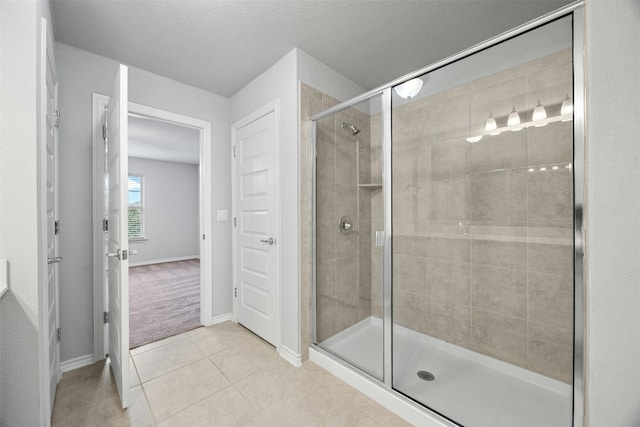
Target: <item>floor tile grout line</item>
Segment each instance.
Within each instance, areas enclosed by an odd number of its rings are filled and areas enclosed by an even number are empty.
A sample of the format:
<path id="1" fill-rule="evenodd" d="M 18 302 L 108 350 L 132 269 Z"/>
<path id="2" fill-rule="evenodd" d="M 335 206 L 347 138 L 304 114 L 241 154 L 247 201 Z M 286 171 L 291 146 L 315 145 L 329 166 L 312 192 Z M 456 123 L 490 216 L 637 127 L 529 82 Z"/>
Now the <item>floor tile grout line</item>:
<path id="1" fill-rule="evenodd" d="M 181 334 L 190 332 L 191 331 L 186 331 L 176 335 L 169 337 L 163 338 L 162 340 L 170 340 L 167 342 L 153 347 L 143 351 L 136 352 L 136 354 L 132 354 L 131 352 L 145 346 L 151 345 L 160 341 L 160 340 L 145 344 L 145 345 L 134 348 L 129 350 L 129 353 L 133 356 L 138 356 L 153 350 L 161 348 L 173 343 L 173 342 L 188 338 L 189 337 L 178 338 Z"/>
<path id="2" fill-rule="evenodd" d="M 149 412 L 150 413 L 153 420 L 154 426 L 157 426 L 159 423 L 156 416 L 153 411 L 150 401 L 147 395 L 147 391 L 142 383 L 139 386 L 141 387 Z"/>
<path id="3" fill-rule="evenodd" d="M 209 357 L 205 355 L 204 356 L 177 367 L 145 381 L 143 381 L 141 377 L 140 379 L 140 383 L 141 385 L 149 382 L 168 374 L 190 365 L 200 361 L 204 359 Z"/>
<path id="4" fill-rule="evenodd" d="M 200 403 L 205 400 L 210 398 L 234 385 L 230 383 L 225 386 L 202 398 L 182 409 L 172 414 L 156 423 L 157 424 L 164 422 L 181 413 Z M 151 409 L 151 405 L 149 405 L 150 411 L 153 412 Z M 155 415 L 152 413 L 155 419 Z"/>

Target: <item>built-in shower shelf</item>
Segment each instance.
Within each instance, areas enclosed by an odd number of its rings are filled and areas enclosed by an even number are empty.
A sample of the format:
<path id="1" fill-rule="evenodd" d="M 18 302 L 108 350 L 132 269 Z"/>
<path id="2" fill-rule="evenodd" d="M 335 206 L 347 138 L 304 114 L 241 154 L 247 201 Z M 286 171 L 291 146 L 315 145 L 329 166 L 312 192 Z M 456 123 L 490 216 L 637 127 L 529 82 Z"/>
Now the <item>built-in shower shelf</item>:
<path id="1" fill-rule="evenodd" d="M 358 187 L 366 189 L 372 189 L 372 190 L 376 189 L 380 189 L 382 188 L 382 184 L 358 184 Z"/>

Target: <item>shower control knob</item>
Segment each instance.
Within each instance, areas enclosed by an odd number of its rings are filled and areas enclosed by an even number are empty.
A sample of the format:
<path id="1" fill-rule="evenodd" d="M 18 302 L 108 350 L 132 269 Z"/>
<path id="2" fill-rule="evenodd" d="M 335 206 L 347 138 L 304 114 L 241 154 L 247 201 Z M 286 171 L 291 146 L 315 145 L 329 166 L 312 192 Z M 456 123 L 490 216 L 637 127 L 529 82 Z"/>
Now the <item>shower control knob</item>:
<path id="1" fill-rule="evenodd" d="M 343 216 L 340 220 L 338 224 L 341 234 L 346 235 L 354 231 L 353 224 L 351 220 L 348 216 Z"/>

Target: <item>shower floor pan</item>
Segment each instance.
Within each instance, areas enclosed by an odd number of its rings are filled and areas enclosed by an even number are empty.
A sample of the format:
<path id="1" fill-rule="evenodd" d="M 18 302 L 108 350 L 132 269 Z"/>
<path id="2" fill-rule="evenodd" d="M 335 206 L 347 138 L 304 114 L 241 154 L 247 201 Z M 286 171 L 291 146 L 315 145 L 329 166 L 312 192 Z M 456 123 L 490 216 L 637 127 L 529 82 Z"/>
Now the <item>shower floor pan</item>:
<path id="1" fill-rule="evenodd" d="M 394 326 L 394 388 L 407 396 L 468 427 L 567 427 L 572 425 L 572 387 L 567 384 L 425 335 L 401 326 Z M 382 378 L 383 357 L 382 322 L 380 318 L 370 317 L 321 343 L 323 347 L 378 378 Z M 418 371 L 426 371 L 434 375 L 434 379 L 428 382 L 418 376 Z"/>

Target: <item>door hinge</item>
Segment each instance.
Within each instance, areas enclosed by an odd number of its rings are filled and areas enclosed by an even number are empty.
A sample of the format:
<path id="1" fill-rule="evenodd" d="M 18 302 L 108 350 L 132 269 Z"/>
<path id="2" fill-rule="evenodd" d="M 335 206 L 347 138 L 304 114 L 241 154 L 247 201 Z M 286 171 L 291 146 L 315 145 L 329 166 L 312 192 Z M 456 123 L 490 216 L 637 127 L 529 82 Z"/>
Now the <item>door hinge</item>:
<path id="1" fill-rule="evenodd" d="M 105 123 L 102 128 L 103 134 L 103 139 L 106 143 L 107 141 L 107 127 L 106 123 Z"/>
<path id="2" fill-rule="evenodd" d="M 235 287 L 234 290 L 234 297 L 238 298 L 236 297 L 238 296 L 237 294 L 237 287 Z"/>
<path id="3" fill-rule="evenodd" d="M 205 240 L 205 234 L 202 234 L 202 240 Z"/>
<path id="4" fill-rule="evenodd" d="M 103 311 L 103 322 L 104 324 L 108 324 L 109 320 L 109 313 L 105 311 L 104 313 Z"/>
<path id="5" fill-rule="evenodd" d="M 55 222 L 54 220 L 54 233 L 55 235 L 59 235 L 60 233 L 60 220 L 56 220 Z"/>
<path id="6" fill-rule="evenodd" d="M 102 224 L 102 228 L 104 232 L 108 231 L 108 219 L 104 218 L 106 219 L 103 219 Z"/>
<path id="7" fill-rule="evenodd" d="M 233 157 L 236 158 L 237 154 L 237 146 L 234 145 L 233 148 Z"/>
<path id="8" fill-rule="evenodd" d="M 235 216 L 233 219 L 233 226 L 236 227 L 237 227 L 237 219 Z"/>
<path id="9" fill-rule="evenodd" d="M 55 128 L 59 128 L 60 120 L 60 112 L 59 110 L 55 110 L 55 122 L 54 126 Z"/>
<path id="10" fill-rule="evenodd" d="M 61 342 L 61 328 L 57 328 L 57 342 Z"/>

